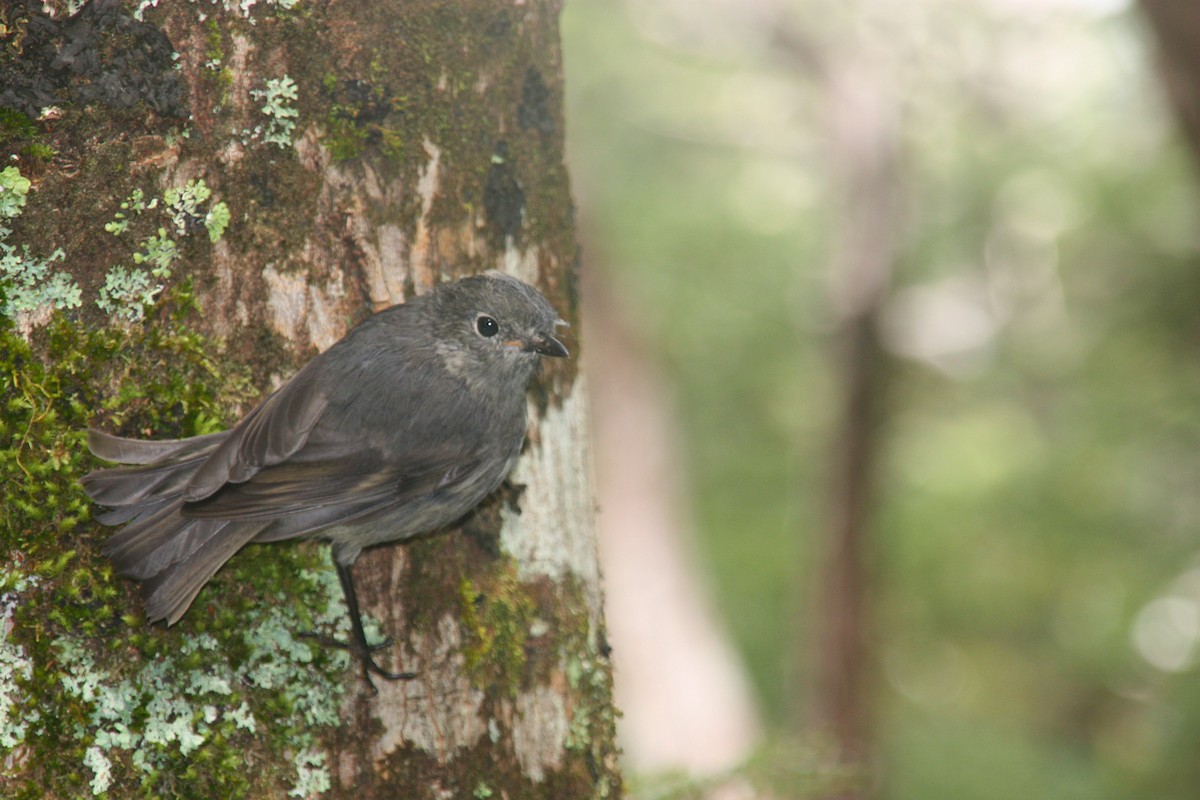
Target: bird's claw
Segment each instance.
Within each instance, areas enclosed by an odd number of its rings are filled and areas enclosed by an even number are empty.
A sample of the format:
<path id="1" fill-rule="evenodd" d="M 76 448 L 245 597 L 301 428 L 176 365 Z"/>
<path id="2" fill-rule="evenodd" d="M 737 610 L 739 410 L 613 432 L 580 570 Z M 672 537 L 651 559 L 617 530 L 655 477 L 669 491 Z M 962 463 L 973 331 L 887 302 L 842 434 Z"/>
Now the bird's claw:
<path id="1" fill-rule="evenodd" d="M 352 657 L 358 660 L 362 668 L 362 677 L 377 695 L 378 690 L 371 678 L 372 674 L 388 680 L 410 680 L 417 677 L 417 673 L 408 671 L 394 672 L 383 668 L 375 662 L 372 652 L 392 646 L 391 636 L 373 644 L 349 642 L 341 640 L 312 631 L 299 632 L 300 637 L 314 640 L 324 646 L 347 650 Z"/>
<path id="2" fill-rule="evenodd" d="M 354 655 L 363 649 L 351 642 L 345 641 L 310 630 L 300 632 L 296 635 L 302 638 L 315 640 L 320 645 L 349 651 Z M 394 641 L 390 636 L 378 642 L 364 645 L 367 652 L 372 652 L 390 647 Z"/>

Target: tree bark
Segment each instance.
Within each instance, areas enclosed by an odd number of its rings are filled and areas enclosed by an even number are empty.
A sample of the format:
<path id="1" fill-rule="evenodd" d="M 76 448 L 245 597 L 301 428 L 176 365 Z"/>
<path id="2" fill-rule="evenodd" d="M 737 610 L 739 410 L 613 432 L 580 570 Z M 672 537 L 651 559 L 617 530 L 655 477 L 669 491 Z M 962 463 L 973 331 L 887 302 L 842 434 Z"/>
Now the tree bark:
<path id="1" fill-rule="evenodd" d="M 535 283 L 578 331 L 577 255 L 563 150 L 562 78 L 557 1 L 499 4 L 484 0 L 427 0 L 170 3 L 94 0 L 70 17 L 65 2 L 51 15 L 37 2 L 0 4 L 0 104 L 5 110 L 2 155 L 33 183 L 6 244 L 38 254 L 60 247 L 83 301 L 65 312 L 80 327 L 114 325 L 96 304 L 115 264 L 148 269 L 168 238 L 177 252 L 158 298 L 185 284 L 202 311 L 188 325 L 221 346 L 220 362 L 248 367 L 251 403 L 367 315 L 454 277 L 496 268 Z M 295 757 L 294 748 L 256 749 L 257 738 L 237 729 L 244 751 L 193 758 L 189 770 L 246 770 L 247 796 L 576 798 L 619 795 L 612 705 L 594 535 L 585 384 L 577 339 L 568 362 L 549 364 L 530 394 L 531 422 L 525 453 L 510 480 L 457 530 L 406 546 L 369 550 L 354 568 L 361 596 L 393 643 L 380 662 L 419 673 L 414 681 L 379 682 L 376 696 L 347 668 L 338 724 L 322 728 L 320 761 L 332 785 L 271 780 L 272 763 Z M 115 773 L 109 796 L 137 796 L 204 780 L 219 786 L 223 778 L 138 773 L 136 756 L 104 752 Z M 186 647 L 228 600 L 210 585 L 180 625 L 160 634 L 167 647 Z M 32 734 L 10 751 L 0 786 L 18 787 L 37 759 Z M 106 643 L 83 641 L 85 652 L 122 652 L 119 637 L 141 637 L 137 624 L 118 630 L 110 624 Z M 86 735 L 69 742 L 73 758 L 103 741 L 85 721 L 98 713 L 86 702 L 79 713 Z M 53 683 L 60 662 L 33 656 L 33 679 Z M 67 545 L 94 555 L 104 534 L 97 528 Z M 20 318 L 33 342 L 50 312 L 43 308 Z M 138 259 L 120 225 L 148 230 Z M 179 196 L 199 180 L 212 195 L 191 205 Z M 98 424 L 120 418 L 115 384 Z M 40 653 L 17 613 L 13 638 Z M 227 227 L 214 233 L 213 211 L 222 202 L 230 214 Z M 85 789 L 99 768 L 74 761 Z M 259 604 L 275 602 L 266 577 Z M 129 589 L 125 613 L 140 606 Z M 217 747 L 214 733 L 195 752 Z M 224 709 L 195 711 L 219 720 Z M 35 718 L 59 713 L 48 703 Z"/>

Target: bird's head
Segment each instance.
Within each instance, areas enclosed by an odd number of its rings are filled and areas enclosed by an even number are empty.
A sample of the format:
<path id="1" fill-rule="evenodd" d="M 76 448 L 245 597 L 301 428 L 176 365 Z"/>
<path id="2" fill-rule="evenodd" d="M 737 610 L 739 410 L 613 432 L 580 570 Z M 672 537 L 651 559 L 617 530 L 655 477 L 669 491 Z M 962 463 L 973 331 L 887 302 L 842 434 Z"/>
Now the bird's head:
<path id="1" fill-rule="evenodd" d="M 453 371 L 466 370 L 473 374 L 503 372 L 523 381 L 528 379 L 537 366 L 540 356 L 565 357 L 570 353 L 556 336 L 557 327 L 564 324 L 548 301 L 533 287 L 513 277 L 497 272 L 489 272 L 438 286 L 430 296 L 439 348 Z"/>

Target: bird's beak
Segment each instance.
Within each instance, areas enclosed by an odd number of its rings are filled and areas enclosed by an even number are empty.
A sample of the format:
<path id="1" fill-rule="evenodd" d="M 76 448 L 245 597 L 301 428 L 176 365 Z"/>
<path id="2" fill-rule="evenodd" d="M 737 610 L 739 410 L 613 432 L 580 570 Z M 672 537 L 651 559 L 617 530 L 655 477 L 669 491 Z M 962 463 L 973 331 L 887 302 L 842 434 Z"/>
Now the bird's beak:
<path id="1" fill-rule="evenodd" d="M 533 351 L 545 356 L 556 357 L 565 357 L 569 356 L 569 352 L 563 344 L 551 335 L 540 333 L 536 333 L 531 338 L 524 349 Z"/>

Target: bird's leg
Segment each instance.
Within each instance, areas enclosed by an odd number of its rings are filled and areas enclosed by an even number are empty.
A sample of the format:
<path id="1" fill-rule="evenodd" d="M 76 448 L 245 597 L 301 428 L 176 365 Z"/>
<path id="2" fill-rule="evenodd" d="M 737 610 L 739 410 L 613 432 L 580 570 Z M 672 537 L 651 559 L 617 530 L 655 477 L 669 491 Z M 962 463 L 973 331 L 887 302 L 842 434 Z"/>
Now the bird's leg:
<path id="1" fill-rule="evenodd" d="M 389 680 L 407 680 L 416 677 L 416 672 L 392 672 L 385 670 L 376 664 L 371 654 L 372 650 L 390 645 L 390 639 L 387 639 L 375 646 L 371 646 L 367 642 L 352 576 L 352 566 L 343 565 L 335 561 L 335 566 L 345 597 L 350 617 L 352 632 L 351 653 L 361 661 L 364 679 L 374 688 L 370 678 L 371 673 Z"/>
<path id="2" fill-rule="evenodd" d="M 367 642 L 352 576 L 351 566 L 341 564 L 334 558 L 334 564 L 344 594 L 351 623 L 351 642 L 343 642 L 323 637 L 316 637 L 326 644 L 347 649 L 361 664 L 363 678 L 372 689 L 378 692 L 371 678 L 372 674 L 391 680 L 407 680 L 417 677 L 415 672 L 391 672 L 381 667 L 373 660 L 372 651 L 389 646 L 391 642 L 390 638 L 374 645 Z"/>

